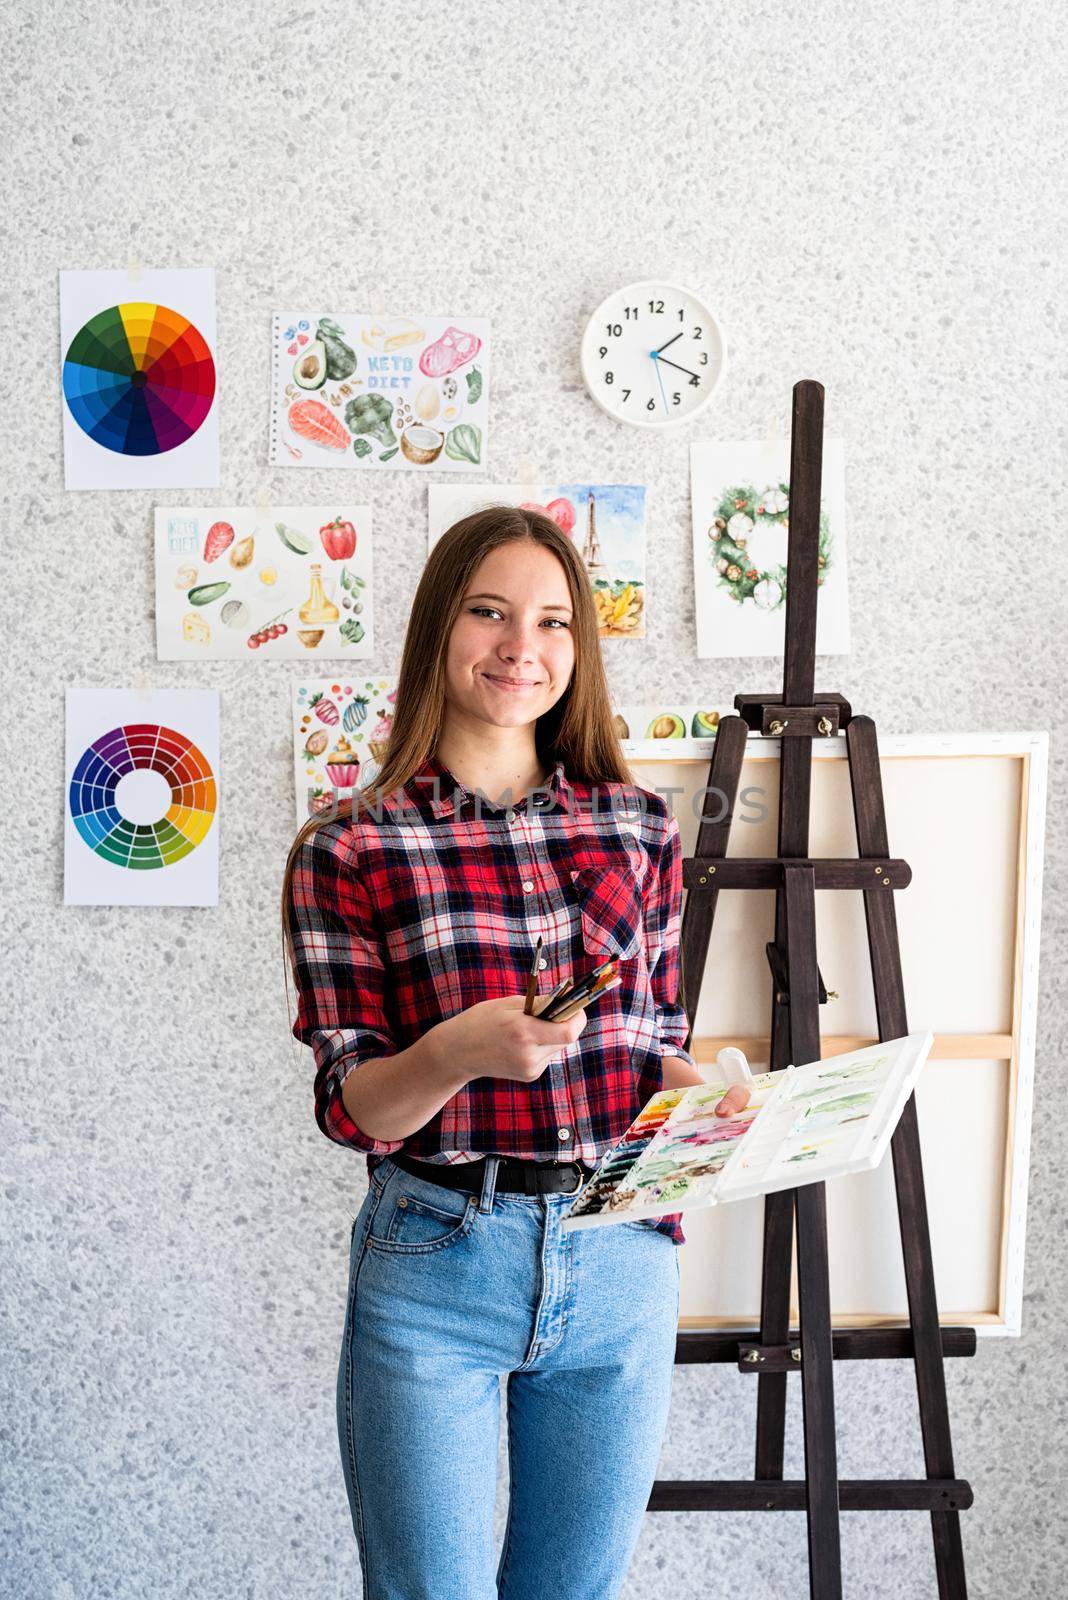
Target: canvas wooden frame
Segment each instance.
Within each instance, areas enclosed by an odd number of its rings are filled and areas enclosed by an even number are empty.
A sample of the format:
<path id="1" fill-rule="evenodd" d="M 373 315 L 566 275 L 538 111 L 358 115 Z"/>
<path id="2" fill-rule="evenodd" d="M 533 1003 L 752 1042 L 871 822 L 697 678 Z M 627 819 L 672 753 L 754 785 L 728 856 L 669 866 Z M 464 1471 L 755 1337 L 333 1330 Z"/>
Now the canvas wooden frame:
<path id="1" fill-rule="evenodd" d="M 913 884 L 896 898 L 911 1030 L 931 1027 L 936 1041 L 917 1095 L 941 1319 L 989 1335 L 1021 1332 L 1028 1172 L 1036 1045 L 1037 992 L 1048 737 L 1044 732 L 883 737 L 879 740 L 891 852 L 914 865 Z M 874 1326 L 907 1321 L 889 1162 L 879 1172 L 828 1187 L 833 1314 L 837 1326 Z M 765 1016 L 770 1018 L 770 975 L 761 951 L 771 929 L 760 925 L 773 896 L 722 893 L 691 1048 L 707 1072 L 723 1045 L 738 1045 L 756 1066 L 769 1058 Z M 761 1202 L 753 1201 L 686 1215 L 680 1329 L 751 1327 L 758 1319 Z M 848 930 L 864 929 L 859 895 L 837 895 L 826 916 L 840 922 L 827 939 L 831 966 L 845 971 L 850 992 L 844 1023 L 835 1023 L 836 1001 L 824 1008 L 823 1056 L 861 1047 L 875 1039 L 874 1008 L 862 1016 L 867 944 Z M 625 742 L 624 751 L 637 782 L 647 788 L 685 790 L 673 798 L 687 855 L 692 853 L 697 823 L 694 797 L 705 782 L 714 742 L 709 739 Z M 857 849 L 838 790 L 848 782 L 844 739 L 813 741 L 812 855 L 854 855 Z M 765 790 L 768 817 L 749 834 L 736 819 L 729 854 L 773 855 L 779 742 L 749 738 L 739 797 L 754 785 Z M 735 989 L 748 986 L 740 1027 L 736 1005 L 716 1005 L 717 979 L 738 953 L 722 946 L 725 937 L 748 952 L 743 977 L 735 973 Z M 947 1001 L 941 1027 L 933 984 L 935 972 Z M 820 946 L 821 969 L 829 990 L 837 985 Z M 827 778 L 826 817 L 821 814 L 821 771 Z"/>

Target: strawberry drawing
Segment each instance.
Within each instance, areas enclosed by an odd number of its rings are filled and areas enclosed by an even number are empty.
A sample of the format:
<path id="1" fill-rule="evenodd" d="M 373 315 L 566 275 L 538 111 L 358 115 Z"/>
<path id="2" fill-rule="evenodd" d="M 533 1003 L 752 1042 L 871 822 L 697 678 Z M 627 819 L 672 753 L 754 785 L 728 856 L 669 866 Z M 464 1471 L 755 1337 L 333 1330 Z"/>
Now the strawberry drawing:
<path id="1" fill-rule="evenodd" d="M 308 703 L 309 710 L 313 710 L 317 718 L 327 726 L 336 726 L 339 721 L 339 715 L 338 708 L 332 700 L 326 699 L 321 693 L 317 693 L 311 697 Z"/>

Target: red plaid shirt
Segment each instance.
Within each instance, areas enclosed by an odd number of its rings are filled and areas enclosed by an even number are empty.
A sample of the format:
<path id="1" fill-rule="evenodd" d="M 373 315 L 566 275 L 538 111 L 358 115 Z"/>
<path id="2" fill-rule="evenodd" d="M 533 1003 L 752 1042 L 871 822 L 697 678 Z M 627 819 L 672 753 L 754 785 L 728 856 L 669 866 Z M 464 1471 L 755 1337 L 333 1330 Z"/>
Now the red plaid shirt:
<path id="1" fill-rule="evenodd" d="M 651 1096 L 662 1087 L 662 1054 L 693 1059 L 683 1047 L 689 1024 L 677 997 L 681 886 L 679 825 L 662 796 L 633 786 L 570 782 L 557 762 L 549 785 L 507 808 L 467 791 L 434 756 L 401 792 L 382 801 L 375 815 L 325 822 L 303 844 L 296 860 L 289 917 L 299 1001 L 294 1034 L 315 1053 L 315 1119 L 326 1137 L 367 1153 L 369 1171 L 394 1150 L 433 1162 L 470 1161 L 490 1152 L 528 1159 L 596 1162 L 623 1134 Z M 485 1075 L 472 1080 L 420 1129 L 404 1140 L 378 1140 L 363 1133 L 344 1109 L 341 1084 L 363 1061 L 395 1055 L 437 1023 L 481 1001 L 524 993 L 538 935 L 544 940 L 540 992 L 610 956 L 618 958 L 621 984 L 591 1005 L 581 1037 L 552 1058 L 539 1079 L 528 1084 Z M 678 1214 L 647 1221 L 683 1244 Z"/>

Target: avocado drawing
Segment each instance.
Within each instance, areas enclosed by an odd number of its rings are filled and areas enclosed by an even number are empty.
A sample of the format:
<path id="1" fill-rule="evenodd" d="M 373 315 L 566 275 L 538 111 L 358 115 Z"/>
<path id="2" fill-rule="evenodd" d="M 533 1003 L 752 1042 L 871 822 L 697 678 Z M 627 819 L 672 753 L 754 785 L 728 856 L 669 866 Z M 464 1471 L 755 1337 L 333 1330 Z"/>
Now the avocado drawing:
<path id="1" fill-rule="evenodd" d="M 651 739 L 684 738 L 686 732 L 684 720 L 674 713 L 664 713 L 655 717 L 651 722 L 647 730 L 646 737 Z"/>
<path id="2" fill-rule="evenodd" d="M 296 358 L 293 369 L 294 382 L 300 387 L 306 390 L 315 390 L 321 388 L 327 378 L 327 352 L 324 343 L 319 339 L 308 345 Z"/>
<path id="3" fill-rule="evenodd" d="M 317 330 L 317 341 L 323 346 L 325 357 L 325 376 L 331 381 L 341 381 L 351 376 L 356 371 L 357 359 L 351 347 L 345 342 L 343 329 L 330 318 L 321 318 Z"/>
<path id="4" fill-rule="evenodd" d="M 697 711 L 692 718 L 691 729 L 691 736 L 695 738 L 705 738 L 715 736 L 718 727 L 719 717 L 718 711 Z"/>

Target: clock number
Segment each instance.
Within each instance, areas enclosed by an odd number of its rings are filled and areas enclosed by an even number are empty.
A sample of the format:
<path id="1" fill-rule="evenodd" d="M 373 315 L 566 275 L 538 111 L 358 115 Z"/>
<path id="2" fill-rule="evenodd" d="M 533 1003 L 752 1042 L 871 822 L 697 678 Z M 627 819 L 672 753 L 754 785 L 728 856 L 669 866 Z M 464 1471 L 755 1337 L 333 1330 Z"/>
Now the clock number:
<path id="1" fill-rule="evenodd" d="M 604 359 L 607 354 L 607 347 L 602 345 L 599 349 L 599 358 Z"/>
<path id="2" fill-rule="evenodd" d="M 619 337 L 622 333 L 622 328 L 620 324 L 614 324 L 610 323 L 605 325 L 609 337 Z"/>
<path id="3" fill-rule="evenodd" d="M 628 389 L 624 389 L 622 393 L 624 401 L 628 400 L 632 391 Z"/>
<path id="4" fill-rule="evenodd" d="M 674 391 L 673 394 L 673 405 L 678 406 L 681 401 L 681 397 L 678 391 Z"/>
<path id="5" fill-rule="evenodd" d="M 703 330 L 699 325 L 694 328 L 692 336 L 694 340 L 700 340 L 703 336 Z"/>
<path id="6" fill-rule="evenodd" d="M 624 315 L 626 319 L 637 319 L 638 315 L 638 307 L 625 307 Z"/>
<path id="7" fill-rule="evenodd" d="M 614 375 L 612 371 L 607 371 L 604 378 L 605 383 L 611 385 L 614 381 Z"/>
<path id="8" fill-rule="evenodd" d="M 700 378 L 696 375 L 692 375 L 689 381 L 690 387 L 700 388 Z"/>
<path id="9" fill-rule="evenodd" d="M 655 399 L 651 399 L 647 402 L 646 409 L 649 411 L 655 411 L 656 406 Z"/>
<path id="10" fill-rule="evenodd" d="M 650 313 L 659 315 L 664 313 L 664 304 L 663 300 L 649 300 L 648 305 Z"/>
<path id="11" fill-rule="evenodd" d="M 679 309 L 677 314 L 680 322 L 684 322 L 684 309 Z"/>
<path id="12" fill-rule="evenodd" d="M 702 366 L 707 366 L 709 358 L 707 352 L 701 352 L 699 364 Z"/>

